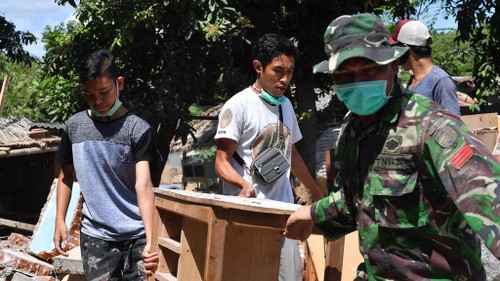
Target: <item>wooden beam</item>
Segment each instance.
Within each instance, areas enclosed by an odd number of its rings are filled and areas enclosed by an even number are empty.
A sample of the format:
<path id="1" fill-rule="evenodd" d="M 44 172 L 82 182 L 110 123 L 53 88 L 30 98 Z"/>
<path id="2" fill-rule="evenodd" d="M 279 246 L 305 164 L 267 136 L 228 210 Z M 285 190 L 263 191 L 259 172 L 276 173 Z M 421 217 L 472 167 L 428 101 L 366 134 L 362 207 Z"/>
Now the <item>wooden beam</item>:
<path id="1" fill-rule="evenodd" d="M 8 86 L 10 79 L 10 77 L 6 75 L 4 78 L 2 88 L 0 92 L 0 117 L 1 117 L 4 105 L 5 100 L 6 98 L 6 94 Z"/>
<path id="2" fill-rule="evenodd" d="M 176 277 L 169 273 L 155 272 L 155 278 L 160 281 L 176 281 L 177 279 Z"/>
<path id="3" fill-rule="evenodd" d="M 180 254 L 181 250 L 181 243 L 174 240 L 170 238 L 166 237 L 158 237 L 158 245 L 159 245 L 172 251 L 175 253 Z"/>
<path id="4" fill-rule="evenodd" d="M 35 225 L 17 221 L 1 218 L 0 219 L 0 225 L 7 226 L 13 228 L 22 230 L 29 231 L 33 232 L 35 228 Z"/>

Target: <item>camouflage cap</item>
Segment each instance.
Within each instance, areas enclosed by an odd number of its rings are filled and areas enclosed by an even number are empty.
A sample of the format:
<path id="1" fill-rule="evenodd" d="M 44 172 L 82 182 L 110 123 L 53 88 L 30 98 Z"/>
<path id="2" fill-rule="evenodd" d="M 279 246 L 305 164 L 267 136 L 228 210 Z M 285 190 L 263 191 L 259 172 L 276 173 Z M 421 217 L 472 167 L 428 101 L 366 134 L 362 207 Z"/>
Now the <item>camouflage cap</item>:
<path id="1" fill-rule="evenodd" d="M 372 14 L 364 13 L 365 14 L 347 15 L 341 16 L 332 21 L 324 33 L 325 52 L 329 57 L 329 59 L 318 64 L 313 67 L 313 72 L 331 73 L 347 59 L 355 57 L 362 57 L 372 60 L 381 65 L 387 64 L 399 58 L 408 51 L 408 47 L 390 46 L 387 32 L 385 26 L 379 18 Z"/>

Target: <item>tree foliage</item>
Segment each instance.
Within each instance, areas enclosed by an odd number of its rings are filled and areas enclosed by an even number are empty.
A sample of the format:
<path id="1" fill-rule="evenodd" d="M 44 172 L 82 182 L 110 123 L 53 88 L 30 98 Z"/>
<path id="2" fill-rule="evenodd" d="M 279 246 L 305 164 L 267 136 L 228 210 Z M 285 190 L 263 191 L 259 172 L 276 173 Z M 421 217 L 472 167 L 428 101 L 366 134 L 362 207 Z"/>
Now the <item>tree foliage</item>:
<path id="1" fill-rule="evenodd" d="M 72 4 L 76 9 L 78 23 L 47 30 L 44 36 L 47 52 L 44 58 L 44 81 L 56 77 L 54 81 L 41 84 L 40 90 L 57 87 L 61 89 L 46 100 L 61 98 L 71 98 L 66 110 L 53 111 L 62 122 L 73 111 L 78 110 L 78 87 L 69 87 L 76 79 L 76 70 L 82 59 L 95 50 L 102 48 L 111 50 L 122 68 L 127 83 L 122 96 L 127 107 L 148 121 L 156 129 L 159 146 L 165 160 L 168 153 L 168 145 L 172 138 L 186 138 L 191 132 L 189 107 L 194 103 L 202 105 L 223 101 L 253 82 L 255 74 L 251 64 L 250 43 L 266 32 L 275 32 L 293 38 L 300 50 L 295 70 L 293 91 L 288 95 L 295 102 L 297 114 L 303 117 L 301 126 L 304 138 L 299 149 L 312 171 L 315 160 L 315 141 L 317 124 L 329 117 L 324 114 L 318 116 L 315 106 L 316 96 L 329 92 L 332 78 L 327 75 L 312 75 L 312 66 L 324 59 L 323 33 L 330 21 L 340 15 L 361 12 L 372 12 L 385 15 L 395 19 L 413 17 L 418 14 L 428 12 L 428 5 L 440 0 L 381 0 L 377 1 L 359 0 L 348 1 L 338 0 L 281 0 L 277 1 L 261 0 L 203 0 L 181 1 L 124 0 L 120 1 L 80 0 L 78 4 L 69 0 L 56 0 L 60 4 Z M 335 97 L 332 101 L 334 106 L 324 112 L 339 117 L 346 111 Z M 479 18 L 487 24 L 491 14 L 486 14 L 470 23 L 472 36 L 479 34 L 475 25 Z M 459 0 L 444 0 L 450 6 Z M 465 0 L 471 2 L 483 3 L 487 0 Z M 67 81 L 58 86 L 56 81 Z M 495 41 L 488 35 L 484 35 L 490 41 Z M 490 60 L 492 66 L 496 63 Z"/>
<path id="2" fill-rule="evenodd" d="M 473 50 L 468 42 L 465 43 L 455 40 L 457 33 L 456 31 L 449 31 L 445 33 L 441 33 L 433 32 L 431 35 L 433 39 L 432 50 L 432 57 L 434 64 L 443 68 L 446 72 L 452 76 L 472 76 L 473 70 Z"/>
<path id="3" fill-rule="evenodd" d="M 4 107 L 2 113 L 3 117 L 21 116 L 26 118 L 38 120 L 41 116 L 37 110 L 32 108 L 36 108 L 36 103 L 37 95 L 25 90 L 33 83 L 33 77 L 36 70 L 36 63 L 28 64 L 16 62 L 8 60 L 4 54 L 0 54 L 0 64 L 2 67 L 0 70 L 0 85 L 2 85 L 4 76 L 9 76 L 10 80 L 7 88 Z"/>
<path id="4" fill-rule="evenodd" d="M 28 64 L 32 62 L 34 59 L 28 52 L 24 50 L 23 45 L 27 45 L 29 44 L 36 43 L 36 37 L 32 33 L 28 32 L 18 31 L 13 23 L 7 20 L 4 16 L 0 15 L 0 53 L 3 53 L 8 60 L 16 62 L 20 62 Z"/>

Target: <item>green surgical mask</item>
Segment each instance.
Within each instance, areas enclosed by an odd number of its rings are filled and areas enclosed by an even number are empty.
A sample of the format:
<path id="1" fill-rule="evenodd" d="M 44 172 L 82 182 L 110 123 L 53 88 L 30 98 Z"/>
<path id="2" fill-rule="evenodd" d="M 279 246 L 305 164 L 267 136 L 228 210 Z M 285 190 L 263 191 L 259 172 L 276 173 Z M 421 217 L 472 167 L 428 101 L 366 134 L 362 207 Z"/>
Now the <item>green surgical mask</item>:
<path id="1" fill-rule="evenodd" d="M 349 110 L 358 115 L 364 116 L 373 114 L 382 108 L 387 103 L 389 98 L 386 94 L 387 80 L 376 80 L 374 81 L 358 82 L 339 85 L 334 85 L 333 88 L 338 97 L 346 106 Z"/>
<path id="2" fill-rule="evenodd" d="M 266 92 L 263 89 L 259 95 L 260 99 L 261 98 L 270 104 L 275 106 L 280 105 L 284 103 L 286 98 L 283 96 L 282 96 L 279 98 L 277 98 Z"/>
<path id="3" fill-rule="evenodd" d="M 99 113 L 98 111 L 93 108 L 90 108 L 90 109 L 92 113 L 95 117 L 101 117 L 99 118 L 106 117 L 110 117 L 119 109 L 122 104 L 122 103 L 119 99 L 119 95 L 118 82 L 116 81 L 117 94 L 117 98 L 113 106 L 112 107 L 107 113 L 103 114 Z"/>
<path id="4" fill-rule="evenodd" d="M 104 114 L 99 113 L 98 111 L 93 108 L 90 108 L 91 111 L 93 116 L 100 117 L 111 117 L 119 108 L 122 104 L 122 102 L 121 101 L 117 99 L 114 104 L 112 108 L 106 113 Z"/>

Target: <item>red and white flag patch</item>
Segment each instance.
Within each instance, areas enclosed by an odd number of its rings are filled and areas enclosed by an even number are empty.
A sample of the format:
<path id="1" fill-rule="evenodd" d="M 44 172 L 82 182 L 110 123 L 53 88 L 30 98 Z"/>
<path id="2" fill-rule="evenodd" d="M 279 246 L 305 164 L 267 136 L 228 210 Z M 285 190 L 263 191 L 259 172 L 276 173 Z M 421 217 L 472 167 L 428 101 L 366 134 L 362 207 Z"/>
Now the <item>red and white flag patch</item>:
<path id="1" fill-rule="evenodd" d="M 450 159 L 450 160 L 453 165 L 458 169 L 459 169 L 472 157 L 474 153 L 472 149 L 466 144 Z"/>

